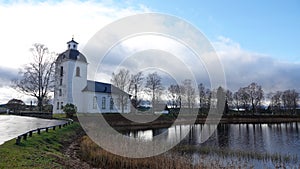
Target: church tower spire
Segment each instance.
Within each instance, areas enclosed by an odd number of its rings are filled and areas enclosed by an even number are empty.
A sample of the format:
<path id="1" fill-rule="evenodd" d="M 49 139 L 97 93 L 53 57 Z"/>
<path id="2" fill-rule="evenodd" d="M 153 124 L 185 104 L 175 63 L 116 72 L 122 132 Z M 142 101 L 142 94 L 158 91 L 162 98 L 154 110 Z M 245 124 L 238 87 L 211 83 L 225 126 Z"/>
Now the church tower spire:
<path id="1" fill-rule="evenodd" d="M 68 47 L 68 51 L 70 49 L 77 50 L 77 46 L 78 44 L 75 40 L 74 42 L 74 37 L 72 37 L 72 40 L 68 42 L 67 41 Z"/>

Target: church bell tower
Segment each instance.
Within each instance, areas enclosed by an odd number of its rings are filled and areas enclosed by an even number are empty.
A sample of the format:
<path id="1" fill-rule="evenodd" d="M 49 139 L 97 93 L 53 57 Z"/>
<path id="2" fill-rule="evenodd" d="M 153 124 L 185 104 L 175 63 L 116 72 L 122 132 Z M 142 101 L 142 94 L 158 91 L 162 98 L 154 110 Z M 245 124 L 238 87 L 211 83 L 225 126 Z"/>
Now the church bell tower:
<path id="1" fill-rule="evenodd" d="M 63 106 L 67 104 L 67 103 L 71 103 L 77 106 L 77 112 L 83 112 L 83 107 L 82 103 L 84 98 L 82 94 L 82 90 L 86 87 L 87 83 L 87 66 L 88 64 L 86 58 L 83 54 L 78 51 L 77 46 L 78 48 L 78 43 L 72 37 L 72 41 L 67 42 L 67 49 L 64 53 L 59 54 L 56 60 L 55 77 L 55 85 L 53 105 L 53 113 L 63 113 Z"/>

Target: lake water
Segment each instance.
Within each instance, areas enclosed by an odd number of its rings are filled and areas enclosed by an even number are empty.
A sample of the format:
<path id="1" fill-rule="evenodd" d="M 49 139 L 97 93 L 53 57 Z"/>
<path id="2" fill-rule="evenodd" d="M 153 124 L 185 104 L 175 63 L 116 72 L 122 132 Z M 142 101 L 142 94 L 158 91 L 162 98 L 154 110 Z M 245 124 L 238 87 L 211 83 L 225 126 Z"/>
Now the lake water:
<path id="1" fill-rule="evenodd" d="M 149 130 L 143 130 L 127 131 L 123 133 L 129 136 L 142 138 L 146 140 L 152 140 L 154 136 L 160 134 L 164 135 L 165 141 L 170 141 L 178 138 L 182 132 L 188 129 L 191 129 L 190 133 L 181 141 L 180 145 L 189 145 L 195 147 L 210 147 L 214 149 L 227 150 L 235 152 L 252 152 L 264 154 L 279 154 L 283 156 L 289 156 L 297 159 L 297 161 L 291 162 L 285 166 L 294 166 L 299 167 L 300 159 L 300 123 L 293 123 L 267 124 L 219 124 L 217 129 L 207 141 L 201 143 L 201 131 L 204 125 L 179 125 L 168 128 Z M 271 161 L 258 162 L 260 160 L 254 160 L 250 162 L 254 164 L 255 168 L 266 167 L 274 167 Z M 191 157 L 199 159 L 202 153 L 194 153 Z M 228 158 L 226 157 L 228 163 Z"/>
<path id="2" fill-rule="evenodd" d="M 33 130 L 39 128 L 52 126 L 62 124 L 65 122 L 61 120 L 53 120 L 45 119 L 30 117 L 19 116 L 9 115 L 0 115 L 0 145 L 7 141 L 17 137 L 18 136 L 31 130 Z"/>

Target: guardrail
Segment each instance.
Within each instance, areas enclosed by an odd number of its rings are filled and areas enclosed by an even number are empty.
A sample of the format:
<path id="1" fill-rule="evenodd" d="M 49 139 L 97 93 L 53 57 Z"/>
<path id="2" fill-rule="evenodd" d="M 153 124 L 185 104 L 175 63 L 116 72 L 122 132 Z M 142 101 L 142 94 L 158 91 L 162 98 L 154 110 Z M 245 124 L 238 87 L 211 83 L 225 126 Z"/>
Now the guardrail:
<path id="1" fill-rule="evenodd" d="M 70 120 L 66 122 L 66 123 L 53 126 L 46 127 L 34 129 L 35 130 L 31 130 L 18 136 L 16 139 L 16 145 L 20 145 L 20 144 L 23 137 L 23 140 L 27 140 L 27 137 L 32 137 L 35 132 L 40 135 L 42 130 L 45 130 L 47 132 L 50 130 L 48 129 L 56 130 L 56 128 L 61 129 L 63 127 L 65 127 L 72 124 L 73 122 L 73 120 Z"/>

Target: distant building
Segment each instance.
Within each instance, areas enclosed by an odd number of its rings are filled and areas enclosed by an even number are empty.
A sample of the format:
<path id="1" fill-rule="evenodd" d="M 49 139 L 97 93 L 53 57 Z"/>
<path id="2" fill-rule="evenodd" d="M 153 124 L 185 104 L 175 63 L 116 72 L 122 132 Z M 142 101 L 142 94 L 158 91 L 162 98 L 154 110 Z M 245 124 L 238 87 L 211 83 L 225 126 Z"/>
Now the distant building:
<path id="1" fill-rule="evenodd" d="M 95 81 L 87 80 L 87 69 L 88 63 L 86 57 L 81 53 L 77 49 L 78 44 L 72 37 L 72 41 L 67 42 L 68 47 L 66 51 L 60 54 L 59 55 L 56 60 L 55 79 L 55 87 L 53 105 L 53 113 L 63 113 L 63 106 L 67 104 L 67 103 L 71 103 L 77 106 L 77 111 L 80 113 L 112 113 L 121 112 L 121 104 L 115 99 L 119 96 L 112 96 L 116 93 L 119 95 L 121 95 L 127 99 L 127 103 L 123 107 L 123 112 L 126 113 L 130 112 L 130 95 L 120 90 L 111 84 L 100 82 Z"/>

